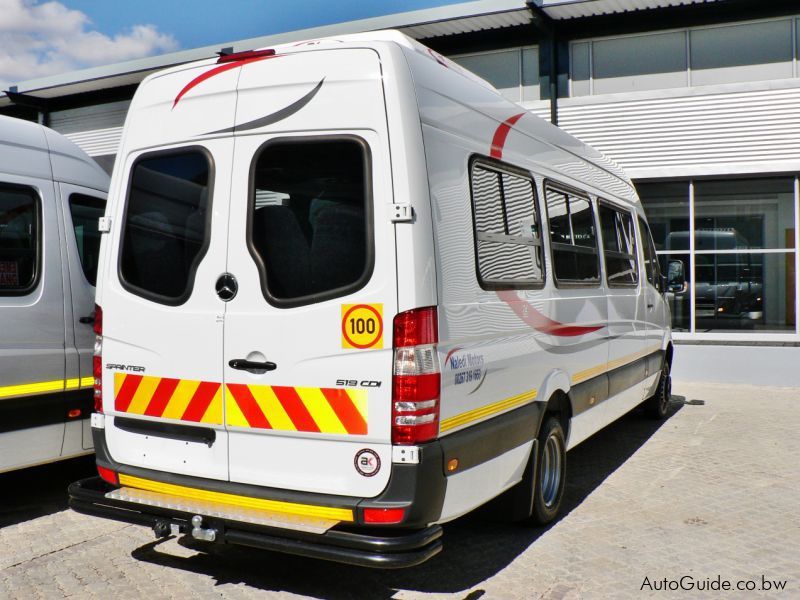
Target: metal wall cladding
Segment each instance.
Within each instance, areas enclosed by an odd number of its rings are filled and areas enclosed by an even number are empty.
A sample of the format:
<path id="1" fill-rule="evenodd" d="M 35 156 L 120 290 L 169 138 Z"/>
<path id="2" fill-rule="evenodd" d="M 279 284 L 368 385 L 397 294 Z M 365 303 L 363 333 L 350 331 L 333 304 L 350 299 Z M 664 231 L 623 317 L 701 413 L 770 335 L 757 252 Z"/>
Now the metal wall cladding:
<path id="1" fill-rule="evenodd" d="M 50 127 L 75 143 L 91 156 L 115 154 L 118 150 L 125 118 L 130 104 L 130 100 L 52 112 L 50 116 Z"/>
<path id="2" fill-rule="evenodd" d="M 658 169 L 667 174 L 683 171 L 687 173 L 697 172 L 700 164 L 705 172 L 772 171 L 776 162 L 797 164 L 793 168 L 800 167 L 797 151 L 797 141 L 800 137 L 800 88 L 789 88 L 643 99 L 626 99 L 562 105 L 559 110 L 559 125 L 568 132 L 610 157 L 633 176 L 656 176 Z"/>

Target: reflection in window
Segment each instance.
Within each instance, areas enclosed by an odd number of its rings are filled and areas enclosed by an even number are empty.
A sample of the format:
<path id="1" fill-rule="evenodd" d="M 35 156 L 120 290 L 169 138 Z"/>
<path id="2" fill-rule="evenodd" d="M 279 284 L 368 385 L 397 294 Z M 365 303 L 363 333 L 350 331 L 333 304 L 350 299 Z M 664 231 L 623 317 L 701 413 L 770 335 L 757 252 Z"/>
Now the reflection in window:
<path id="1" fill-rule="evenodd" d="M 208 217 L 210 168 L 208 156 L 200 150 L 184 150 L 169 154 L 159 154 L 139 159 L 133 167 L 123 230 L 120 270 L 125 284 L 132 287 L 134 292 L 163 303 L 174 304 L 184 301 L 190 294 L 195 272 L 208 237 L 209 221 Z"/>
<path id="2" fill-rule="evenodd" d="M 39 238 L 38 199 L 32 188 L 2 184 L 0 188 L 0 295 L 15 295 L 25 293 L 32 288 L 36 278 L 38 237 Z"/>
<path id="3" fill-rule="evenodd" d="M 105 200 L 81 194 L 72 194 L 70 198 L 70 210 L 75 238 L 77 245 L 79 258 L 86 279 L 92 286 L 96 285 L 96 280 L 99 257 L 100 241 L 101 234 L 98 228 L 98 219 L 103 216 L 105 208 Z"/>
<path id="4" fill-rule="evenodd" d="M 559 283 L 586 284 L 593 285 L 599 282 L 599 266 L 596 236 L 591 204 L 587 199 L 559 190 L 548 187 L 546 191 L 547 208 L 554 265 L 555 278 Z"/>
<path id="5" fill-rule="evenodd" d="M 364 145 L 353 139 L 319 139 L 299 141 L 282 140 L 267 144 L 256 157 L 253 169 L 252 225 L 250 234 L 255 252 L 259 258 L 265 290 L 273 300 L 308 303 L 346 294 L 362 284 L 369 268 L 369 253 L 372 243 L 368 234 L 367 203 L 369 184 Z"/>
<path id="6" fill-rule="evenodd" d="M 632 216 L 629 212 L 613 208 L 605 204 L 600 204 L 599 213 L 602 230 L 607 282 L 610 286 L 635 285 L 638 281 L 638 274 L 635 235 Z"/>
<path id="7" fill-rule="evenodd" d="M 477 262 L 481 284 L 490 287 L 523 287 L 542 282 L 544 278 L 542 251 L 533 181 L 528 177 L 502 170 L 492 165 L 475 162 L 471 171 L 473 208 L 475 219 Z"/>

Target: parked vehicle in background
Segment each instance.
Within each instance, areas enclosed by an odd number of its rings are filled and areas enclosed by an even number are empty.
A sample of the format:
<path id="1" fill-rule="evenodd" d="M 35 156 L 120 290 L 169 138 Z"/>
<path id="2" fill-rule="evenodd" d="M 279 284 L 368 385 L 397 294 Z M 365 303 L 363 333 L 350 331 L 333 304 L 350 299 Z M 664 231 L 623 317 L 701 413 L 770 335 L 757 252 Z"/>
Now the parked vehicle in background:
<path id="1" fill-rule="evenodd" d="M 669 397 L 672 344 L 657 257 L 644 214 L 629 178 L 599 153 L 507 100 L 486 82 L 398 32 L 377 32 L 222 56 L 151 75 L 140 85 L 130 108 L 109 197 L 110 232 L 103 236 L 97 301 L 96 412 L 92 421 L 100 476 L 70 486 L 71 506 L 78 511 L 149 526 L 160 536 L 184 533 L 201 540 L 240 544 L 361 565 L 393 567 L 415 565 L 441 550 L 441 525 L 495 499 L 509 518 L 547 524 L 559 514 L 566 473 L 566 451 L 643 402 L 654 416 L 664 418 Z"/>
<path id="2" fill-rule="evenodd" d="M 92 409 L 93 306 L 100 237 L 96 221 L 103 215 L 109 179 L 105 172 L 77 146 L 54 131 L 34 123 L 0 116 L 0 472 L 91 453 L 92 447 L 89 420 Z"/>

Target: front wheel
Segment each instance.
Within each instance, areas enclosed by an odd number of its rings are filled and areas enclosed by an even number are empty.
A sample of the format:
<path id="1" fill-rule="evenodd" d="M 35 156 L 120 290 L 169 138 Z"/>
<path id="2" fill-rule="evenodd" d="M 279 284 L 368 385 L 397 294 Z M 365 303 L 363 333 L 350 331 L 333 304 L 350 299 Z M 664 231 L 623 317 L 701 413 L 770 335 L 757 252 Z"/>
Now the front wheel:
<path id="1" fill-rule="evenodd" d="M 666 418 L 671 397 L 671 382 L 670 365 L 665 360 L 661 373 L 656 390 L 654 395 L 647 399 L 644 404 L 645 414 L 649 417 L 656 420 L 662 420 Z"/>
<path id="2" fill-rule="evenodd" d="M 549 523 L 555 519 L 560 509 L 564 492 L 566 472 L 566 447 L 564 431 L 559 421 L 553 417 L 548 417 L 545 421 L 539 434 L 538 443 L 538 457 L 534 482 L 532 515 L 530 519 L 533 523 L 541 525 Z"/>

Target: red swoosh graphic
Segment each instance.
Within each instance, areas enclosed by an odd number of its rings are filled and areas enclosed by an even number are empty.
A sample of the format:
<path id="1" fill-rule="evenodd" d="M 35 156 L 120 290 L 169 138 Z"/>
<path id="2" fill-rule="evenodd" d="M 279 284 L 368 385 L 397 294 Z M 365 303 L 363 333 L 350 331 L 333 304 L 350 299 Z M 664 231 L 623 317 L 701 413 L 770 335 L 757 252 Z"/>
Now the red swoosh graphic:
<path id="1" fill-rule="evenodd" d="M 448 352 L 444 360 L 445 365 L 446 365 L 452 355 L 462 349 L 461 347 L 455 347 Z"/>
<path id="2" fill-rule="evenodd" d="M 492 158 L 501 159 L 502 157 L 503 149 L 509 132 L 517 121 L 527 113 L 524 112 L 508 118 L 498 126 L 494 134 L 491 146 L 490 155 Z"/>
<path id="3" fill-rule="evenodd" d="M 243 66 L 247 64 L 272 58 L 276 58 L 280 55 L 269 55 L 229 62 L 216 67 L 198 76 L 192 80 L 179 92 L 174 101 L 173 110 L 183 96 L 189 91 L 201 83 L 219 74 L 235 68 Z"/>
<path id="4" fill-rule="evenodd" d="M 591 333 L 603 328 L 603 326 L 583 326 L 571 324 L 564 324 L 549 318 L 540 312 L 528 302 L 520 299 L 513 290 L 496 291 L 499 299 L 508 305 L 520 319 L 532 328 L 546 334 L 562 337 L 574 337 Z"/>

